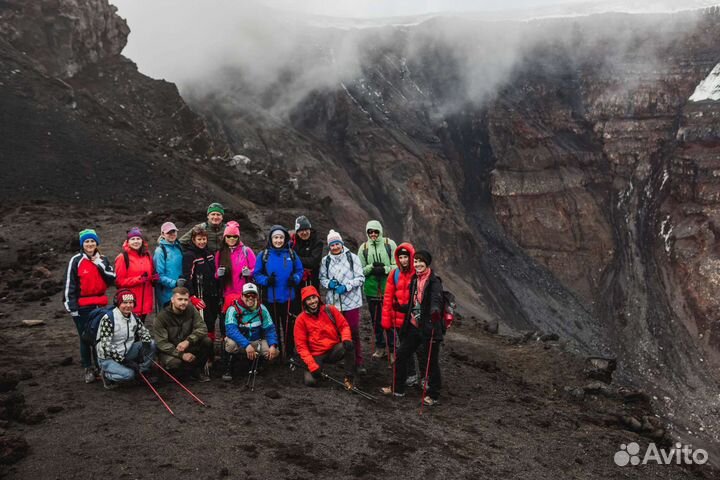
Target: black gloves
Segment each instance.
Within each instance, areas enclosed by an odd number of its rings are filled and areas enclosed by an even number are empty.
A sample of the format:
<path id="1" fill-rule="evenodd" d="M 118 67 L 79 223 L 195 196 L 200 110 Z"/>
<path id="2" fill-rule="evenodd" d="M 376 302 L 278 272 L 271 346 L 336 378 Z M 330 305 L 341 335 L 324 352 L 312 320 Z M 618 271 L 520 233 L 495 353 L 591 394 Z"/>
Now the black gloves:
<path id="1" fill-rule="evenodd" d="M 319 368 L 318 369 L 312 372 L 310 372 L 313 378 L 317 380 L 321 378 L 322 376 L 322 370 L 323 369 Z"/>
<path id="2" fill-rule="evenodd" d="M 295 281 L 293 276 L 292 275 L 288 278 L 287 282 L 287 286 L 291 288 L 294 288 L 295 286 Z"/>
<path id="3" fill-rule="evenodd" d="M 268 277 L 267 282 L 267 286 L 270 287 L 274 287 L 276 283 L 276 279 L 274 273 Z"/>
<path id="4" fill-rule="evenodd" d="M 350 340 L 346 340 L 342 342 L 344 347 L 346 351 L 353 351 L 354 349 L 354 345 L 352 341 Z"/>
<path id="5" fill-rule="evenodd" d="M 179 287 L 183 287 L 186 285 L 187 281 L 185 278 L 178 278 L 177 283 L 176 281 L 176 286 Z"/>
<path id="6" fill-rule="evenodd" d="M 372 274 L 376 276 L 384 276 L 385 274 L 385 265 L 379 262 L 373 262 Z"/>

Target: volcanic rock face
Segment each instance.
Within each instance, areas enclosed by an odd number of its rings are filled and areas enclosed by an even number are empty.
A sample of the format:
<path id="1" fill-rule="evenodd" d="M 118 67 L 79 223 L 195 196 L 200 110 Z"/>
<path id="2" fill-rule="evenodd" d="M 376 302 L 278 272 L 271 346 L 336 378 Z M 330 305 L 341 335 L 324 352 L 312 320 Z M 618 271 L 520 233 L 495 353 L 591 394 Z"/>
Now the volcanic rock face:
<path id="1" fill-rule="evenodd" d="M 215 90 L 189 90 L 188 101 L 207 121 L 189 110 L 172 84 L 143 77 L 131 62 L 119 55 L 129 31 L 106 0 L 48 1 L 38 2 L 0 2 L 0 97 L 2 101 L 0 159 L 8 174 L 0 177 L 3 198 L 60 198 L 86 202 L 138 202 L 144 205 L 194 205 L 210 199 L 232 202 L 255 230 L 278 221 L 288 224 L 297 213 L 308 213 L 320 231 L 332 226 L 353 242 L 362 241 L 365 221 L 378 217 L 396 241 L 407 239 L 434 252 L 434 265 L 468 311 L 499 319 L 505 326 L 557 333 L 582 352 L 617 356 L 619 376 L 650 389 L 663 409 L 688 430 L 704 429 L 702 440 L 717 439 L 719 424 L 713 399 L 720 348 L 717 327 L 720 287 L 717 237 L 719 107 L 712 101 L 687 102 L 696 85 L 712 70 L 717 59 L 720 23 L 716 13 L 649 18 L 618 16 L 529 24 L 533 28 L 563 32 L 554 39 L 532 42 L 512 65 L 475 58 L 469 77 L 467 59 L 451 44 L 435 40 L 424 33 L 447 29 L 449 20 L 432 20 L 413 28 L 367 32 L 356 73 L 335 85 L 313 89 L 279 112 L 272 99 L 291 97 L 286 87 L 302 73 L 303 61 L 288 67 L 282 78 L 260 90 L 243 81 L 243 70 L 229 68 Z M 472 81 L 497 68 L 506 72 L 478 92 Z M 152 200 L 139 201 L 133 192 L 152 192 Z M 599 23 L 609 27 L 600 35 L 591 27 Z M 230 152 L 247 158 L 233 160 Z"/>

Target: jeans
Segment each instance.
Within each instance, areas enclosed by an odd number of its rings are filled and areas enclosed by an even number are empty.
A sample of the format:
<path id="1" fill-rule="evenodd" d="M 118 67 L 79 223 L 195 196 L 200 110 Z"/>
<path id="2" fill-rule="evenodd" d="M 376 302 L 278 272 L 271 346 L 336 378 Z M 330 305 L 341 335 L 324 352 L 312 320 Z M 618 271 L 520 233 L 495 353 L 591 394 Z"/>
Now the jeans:
<path id="1" fill-rule="evenodd" d="M 94 366 L 96 362 L 92 360 L 97 358 L 96 352 L 94 346 L 91 346 L 86 343 L 80 338 L 80 352 L 81 366 L 84 368 L 90 368 Z M 78 310 L 79 316 L 72 317 L 79 335 L 80 337 L 89 320 L 89 314 L 98 307 L 96 306 L 90 306 L 86 307 L 80 307 Z"/>
<path id="2" fill-rule="evenodd" d="M 125 382 L 132 381 L 136 375 L 135 371 L 112 359 L 100 359 L 99 362 L 105 376 L 109 379 L 116 382 Z M 142 342 L 137 341 L 133 343 L 126 355 L 124 359 L 136 362 L 140 367 L 140 371 L 144 373 L 150 371 L 151 366 L 156 354 L 156 345 L 154 341 L 151 342 L 151 351 L 150 355 L 143 359 L 141 354 Z"/>

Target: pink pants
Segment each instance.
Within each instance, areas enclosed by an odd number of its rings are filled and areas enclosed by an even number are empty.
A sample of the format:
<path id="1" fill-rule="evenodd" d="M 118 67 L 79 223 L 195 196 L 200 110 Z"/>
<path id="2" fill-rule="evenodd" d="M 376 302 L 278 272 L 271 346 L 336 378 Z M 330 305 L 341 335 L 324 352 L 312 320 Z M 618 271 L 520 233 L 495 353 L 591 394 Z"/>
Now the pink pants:
<path id="1" fill-rule="evenodd" d="M 350 327 L 352 335 L 352 339 L 355 347 L 355 352 L 356 366 L 363 365 L 362 348 L 359 334 L 360 318 L 360 308 L 345 311 L 341 312 L 346 319 Z"/>

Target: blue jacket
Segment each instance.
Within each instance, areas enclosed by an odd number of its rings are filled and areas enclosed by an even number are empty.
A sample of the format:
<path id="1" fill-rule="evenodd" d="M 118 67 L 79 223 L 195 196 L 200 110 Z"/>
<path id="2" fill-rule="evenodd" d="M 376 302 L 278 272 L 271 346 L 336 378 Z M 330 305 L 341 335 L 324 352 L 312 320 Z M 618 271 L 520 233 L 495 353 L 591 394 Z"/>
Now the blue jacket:
<path id="1" fill-rule="evenodd" d="M 163 238 L 160 238 L 158 247 L 156 247 L 153 258 L 155 270 L 160 275 L 160 280 L 156 287 L 156 298 L 160 307 L 169 302 L 172 296 L 172 291 L 177 285 L 177 280 L 182 274 L 182 268 L 183 254 L 179 242 L 171 243 Z"/>
<path id="2" fill-rule="evenodd" d="M 236 303 L 227 308 L 225 321 L 227 336 L 237 343 L 241 348 L 245 349 L 252 342 L 264 338 L 267 342 L 269 346 L 278 345 L 278 340 L 274 324 L 270 315 L 267 309 L 264 305 L 260 305 L 260 309 L 252 311 L 243 306 L 239 306 L 242 312 L 240 322 L 238 318 Z"/>
<path id="3" fill-rule="evenodd" d="M 255 267 L 253 275 L 255 283 L 266 289 L 266 298 L 269 303 L 282 303 L 295 299 L 295 287 L 301 283 L 304 272 L 302 262 L 297 254 L 289 248 L 289 232 L 283 227 L 276 225 L 270 228 L 270 232 L 281 229 L 285 234 L 285 242 L 281 248 L 273 248 L 270 235 L 268 235 L 267 248 L 257 254 Z M 275 286 L 268 286 L 270 276 L 275 278 Z"/>

